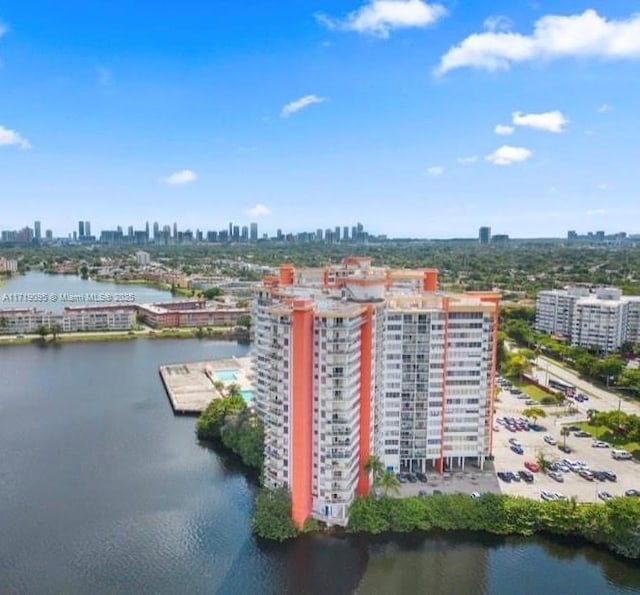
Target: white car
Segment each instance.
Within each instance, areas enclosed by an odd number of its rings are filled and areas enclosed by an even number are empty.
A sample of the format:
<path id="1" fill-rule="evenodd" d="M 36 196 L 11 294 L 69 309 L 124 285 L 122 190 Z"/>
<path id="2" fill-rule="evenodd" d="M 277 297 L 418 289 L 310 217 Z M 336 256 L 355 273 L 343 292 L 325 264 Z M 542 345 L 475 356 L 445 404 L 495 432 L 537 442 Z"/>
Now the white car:
<path id="1" fill-rule="evenodd" d="M 544 438 L 544 440 L 547 444 L 552 445 L 556 445 L 557 443 L 556 439 L 553 436 L 549 435 L 545 435 Z"/>
<path id="2" fill-rule="evenodd" d="M 564 478 L 561 472 L 557 471 L 550 471 L 549 473 L 548 471 L 548 476 L 558 482 L 564 482 Z"/>
<path id="3" fill-rule="evenodd" d="M 609 448 L 610 446 L 608 443 L 600 440 L 594 440 L 592 444 L 592 447 L 597 448 Z"/>
<path id="4" fill-rule="evenodd" d="M 495 432 L 499 432 L 499 425 L 497 424 L 496 423 L 493 427 L 493 431 Z"/>
<path id="5" fill-rule="evenodd" d="M 540 494 L 541 498 L 546 501 L 551 501 L 556 500 L 556 496 L 555 493 L 544 490 L 542 490 Z"/>

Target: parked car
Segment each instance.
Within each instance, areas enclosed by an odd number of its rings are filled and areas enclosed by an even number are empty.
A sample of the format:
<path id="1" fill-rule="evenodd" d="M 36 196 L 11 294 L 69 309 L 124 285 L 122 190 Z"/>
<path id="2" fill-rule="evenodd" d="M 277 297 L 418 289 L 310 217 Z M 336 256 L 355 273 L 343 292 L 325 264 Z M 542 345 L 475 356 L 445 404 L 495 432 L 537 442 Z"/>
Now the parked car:
<path id="1" fill-rule="evenodd" d="M 594 440 L 592 444 L 592 447 L 597 448 L 609 448 L 610 446 L 608 443 L 600 440 Z"/>
<path id="2" fill-rule="evenodd" d="M 525 405 L 530 405 L 528 406 L 535 405 L 538 403 L 535 400 L 531 399 L 527 399 L 525 402 Z"/>
<path id="3" fill-rule="evenodd" d="M 535 473 L 539 472 L 540 469 L 538 464 L 534 462 L 530 461 L 525 461 L 524 465 L 528 470 Z"/>
<path id="4" fill-rule="evenodd" d="M 399 482 L 399 483 L 403 484 L 407 483 L 408 480 L 406 474 L 404 473 L 397 473 L 396 476 Z"/>
<path id="5" fill-rule="evenodd" d="M 556 500 L 555 493 L 543 490 L 542 490 L 540 494 L 540 495 L 543 500 L 550 501 Z"/>
<path id="6" fill-rule="evenodd" d="M 425 474 L 421 472 L 417 472 L 415 475 L 418 480 L 423 483 L 427 483 L 428 480 L 426 474 Z"/>
<path id="7" fill-rule="evenodd" d="M 598 494 L 598 498 L 599 498 L 604 501 L 607 501 L 612 499 L 613 497 L 611 494 L 605 491 L 599 491 Z"/>
<path id="8" fill-rule="evenodd" d="M 520 447 L 522 446 L 520 442 L 515 438 L 511 438 L 507 441 L 513 446 Z"/>
<path id="9" fill-rule="evenodd" d="M 553 436 L 549 435 L 545 435 L 544 438 L 544 440 L 547 444 L 552 445 L 556 445 L 557 443 L 556 439 Z"/>
<path id="10" fill-rule="evenodd" d="M 582 478 L 587 480 L 590 481 L 594 481 L 594 476 L 592 472 L 588 470 L 584 469 L 581 469 L 578 473 Z"/>
<path id="11" fill-rule="evenodd" d="M 521 479 L 519 475 L 513 472 L 507 472 L 507 474 L 509 477 L 511 481 L 520 482 Z"/>
<path id="12" fill-rule="evenodd" d="M 569 431 L 573 431 L 571 432 L 577 431 L 581 431 L 581 429 L 579 426 L 573 425 L 569 425 L 571 426 L 568 426 Z"/>
<path id="13" fill-rule="evenodd" d="M 527 483 L 531 483 L 534 481 L 534 477 L 532 473 L 528 471 L 522 470 L 518 472 L 518 476 L 524 481 Z"/>
<path id="14" fill-rule="evenodd" d="M 408 473 L 407 476 L 408 481 L 411 483 L 417 483 L 418 480 L 415 474 L 413 473 Z"/>
<path id="15" fill-rule="evenodd" d="M 424 497 L 428 496 L 428 492 L 425 490 L 419 490 L 418 494 L 420 497 Z"/>
<path id="16" fill-rule="evenodd" d="M 606 479 L 610 481 L 615 482 L 617 481 L 617 475 L 614 473 L 610 471 L 602 471 L 602 473 L 606 478 Z"/>
<path id="17" fill-rule="evenodd" d="M 625 491 L 625 496 L 632 497 L 640 497 L 640 490 L 634 489 L 629 489 Z"/>
<path id="18" fill-rule="evenodd" d="M 498 478 L 507 483 L 510 483 L 511 481 L 511 477 L 505 472 L 498 472 L 497 475 Z"/>
<path id="19" fill-rule="evenodd" d="M 588 438 L 593 436 L 588 432 L 580 430 L 581 431 L 574 432 L 574 436 L 578 438 Z"/>
<path id="20" fill-rule="evenodd" d="M 512 446 L 511 445 L 511 449 L 515 454 L 522 455 L 524 454 L 524 451 L 522 447 Z"/>
<path id="21" fill-rule="evenodd" d="M 564 477 L 561 472 L 557 471 L 549 471 L 548 476 L 558 482 L 562 482 L 564 481 Z"/>
<path id="22" fill-rule="evenodd" d="M 613 449 L 611 451 L 611 455 L 613 459 L 620 460 L 629 460 L 633 459 L 632 454 L 625 450 Z"/>
<path id="23" fill-rule="evenodd" d="M 442 491 L 437 489 L 435 489 L 433 490 L 433 494 L 434 496 L 438 495 L 442 495 Z"/>
<path id="24" fill-rule="evenodd" d="M 477 499 L 481 497 L 480 493 L 478 492 L 472 492 L 470 495 L 471 498 L 473 499 Z"/>
<path id="25" fill-rule="evenodd" d="M 540 432 L 545 430 L 546 428 L 538 424 L 530 424 L 530 429 L 535 432 Z"/>
<path id="26" fill-rule="evenodd" d="M 595 480 L 603 482 L 607 480 L 607 478 L 604 472 L 602 471 L 591 471 L 593 476 Z"/>

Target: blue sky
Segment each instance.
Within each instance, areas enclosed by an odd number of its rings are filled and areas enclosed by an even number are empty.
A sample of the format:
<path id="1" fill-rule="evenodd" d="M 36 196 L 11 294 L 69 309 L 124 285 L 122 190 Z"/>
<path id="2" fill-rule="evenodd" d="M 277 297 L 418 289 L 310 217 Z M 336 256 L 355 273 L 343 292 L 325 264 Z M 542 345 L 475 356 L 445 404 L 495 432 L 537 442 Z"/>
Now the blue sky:
<path id="1" fill-rule="evenodd" d="M 21 227 L 39 219 L 59 236 L 74 230 L 79 219 L 91 219 L 94 231 L 129 224 L 142 228 L 146 220 L 206 230 L 258 221 L 262 231 L 295 231 L 362 222 L 370 231 L 395 236 L 433 237 L 474 236 L 480 224 L 515 237 L 566 235 L 567 229 L 640 232 L 638 144 L 640 137 L 640 22 L 638 2 L 496 0 L 492 2 L 400 0 L 286 0 L 243 3 L 210 0 L 111 2 L 6 0 L 0 6 L 0 230 Z"/>

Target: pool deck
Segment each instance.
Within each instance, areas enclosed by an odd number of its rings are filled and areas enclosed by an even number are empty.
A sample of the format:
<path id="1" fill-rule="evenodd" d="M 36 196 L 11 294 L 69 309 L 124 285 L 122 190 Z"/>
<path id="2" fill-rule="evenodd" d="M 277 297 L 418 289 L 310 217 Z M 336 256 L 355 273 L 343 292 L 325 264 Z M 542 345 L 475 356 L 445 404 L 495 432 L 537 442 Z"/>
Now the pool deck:
<path id="1" fill-rule="evenodd" d="M 237 377 L 233 382 L 239 386 L 241 390 L 252 390 L 251 377 L 251 361 L 249 357 L 185 363 L 171 364 L 160 366 L 159 373 L 175 414 L 190 415 L 196 415 L 203 411 L 212 399 L 222 397 L 213 384 L 218 380 L 215 375 L 217 371 L 227 371 L 232 370 L 237 373 Z M 223 382 L 227 387 L 231 382 Z"/>

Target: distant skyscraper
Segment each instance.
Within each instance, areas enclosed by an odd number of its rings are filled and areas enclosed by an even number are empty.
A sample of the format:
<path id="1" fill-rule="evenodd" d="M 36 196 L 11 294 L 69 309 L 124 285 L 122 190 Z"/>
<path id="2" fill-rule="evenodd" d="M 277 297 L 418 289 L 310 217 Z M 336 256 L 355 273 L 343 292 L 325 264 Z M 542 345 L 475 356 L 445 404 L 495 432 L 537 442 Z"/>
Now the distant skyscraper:
<path id="1" fill-rule="evenodd" d="M 248 242 L 249 238 L 249 229 L 246 225 L 242 227 L 241 234 L 241 238 L 243 242 Z"/>
<path id="2" fill-rule="evenodd" d="M 53 239 L 53 234 L 52 230 L 48 229 L 47 231 L 46 229 L 45 236 L 47 241 L 52 241 Z"/>
<path id="3" fill-rule="evenodd" d="M 85 228 L 84 221 L 79 221 L 78 224 L 78 237 L 81 238 L 85 236 Z"/>
<path id="4" fill-rule="evenodd" d="M 349 228 L 348 226 L 344 226 L 343 229 L 343 233 L 342 237 L 343 241 L 349 241 Z"/>
<path id="5" fill-rule="evenodd" d="M 86 237 L 91 236 L 91 228 L 90 223 L 89 221 L 85 221 L 84 225 L 85 229 L 84 228 L 85 234 Z"/>
<path id="6" fill-rule="evenodd" d="M 35 221 L 34 224 L 34 238 L 36 242 L 40 242 L 42 238 L 41 233 L 41 222 L 39 221 Z"/>
<path id="7" fill-rule="evenodd" d="M 232 238 L 233 236 L 233 223 L 231 222 L 229 222 L 229 228 L 228 230 L 229 238 Z"/>
<path id="8" fill-rule="evenodd" d="M 149 239 L 150 235 L 150 226 L 148 221 L 146 221 L 145 226 L 145 231 L 147 240 Z"/>
<path id="9" fill-rule="evenodd" d="M 128 228 L 128 235 L 129 237 L 133 237 L 134 233 L 134 229 L 132 225 L 131 224 Z"/>
<path id="10" fill-rule="evenodd" d="M 177 239 L 178 232 L 177 227 L 177 223 L 174 222 L 173 227 L 173 238 L 176 239 Z"/>
<path id="11" fill-rule="evenodd" d="M 480 245 L 489 245 L 491 238 L 491 227 L 484 226 L 479 228 L 479 241 Z"/>
<path id="12" fill-rule="evenodd" d="M 322 229 L 320 228 L 318 228 L 316 232 L 316 240 L 319 241 L 323 241 L 324 233 Z"/>
<path id="13" fill-rule="evenodd" d="M 340 226 L 336 226 L 334 232 L 334 239 L 336 242 L 340 242 L 341 236 L 341 230 Z"/>
<path id="14" fill-rule="evenodd" d="M 159 231 L 160 229 L 159 224 L 158 222 L 154 222 L 153 227 L 153 234 L 154 240 L 159 238 Z"/>
<path id="15" fill-rule="evenodd" d="M 250 240 L 253 244 L 253 242 L 257 242 L 258 238 L 258 224 L 256 223 L 251 223 L 250 226 Z"/>
<path id="16" fill-rule="evenodd" d="M 240 228 L 237 224 L 232 227 L 232 237 L 233 241 L 239 241 L 240 237 Z"/>

